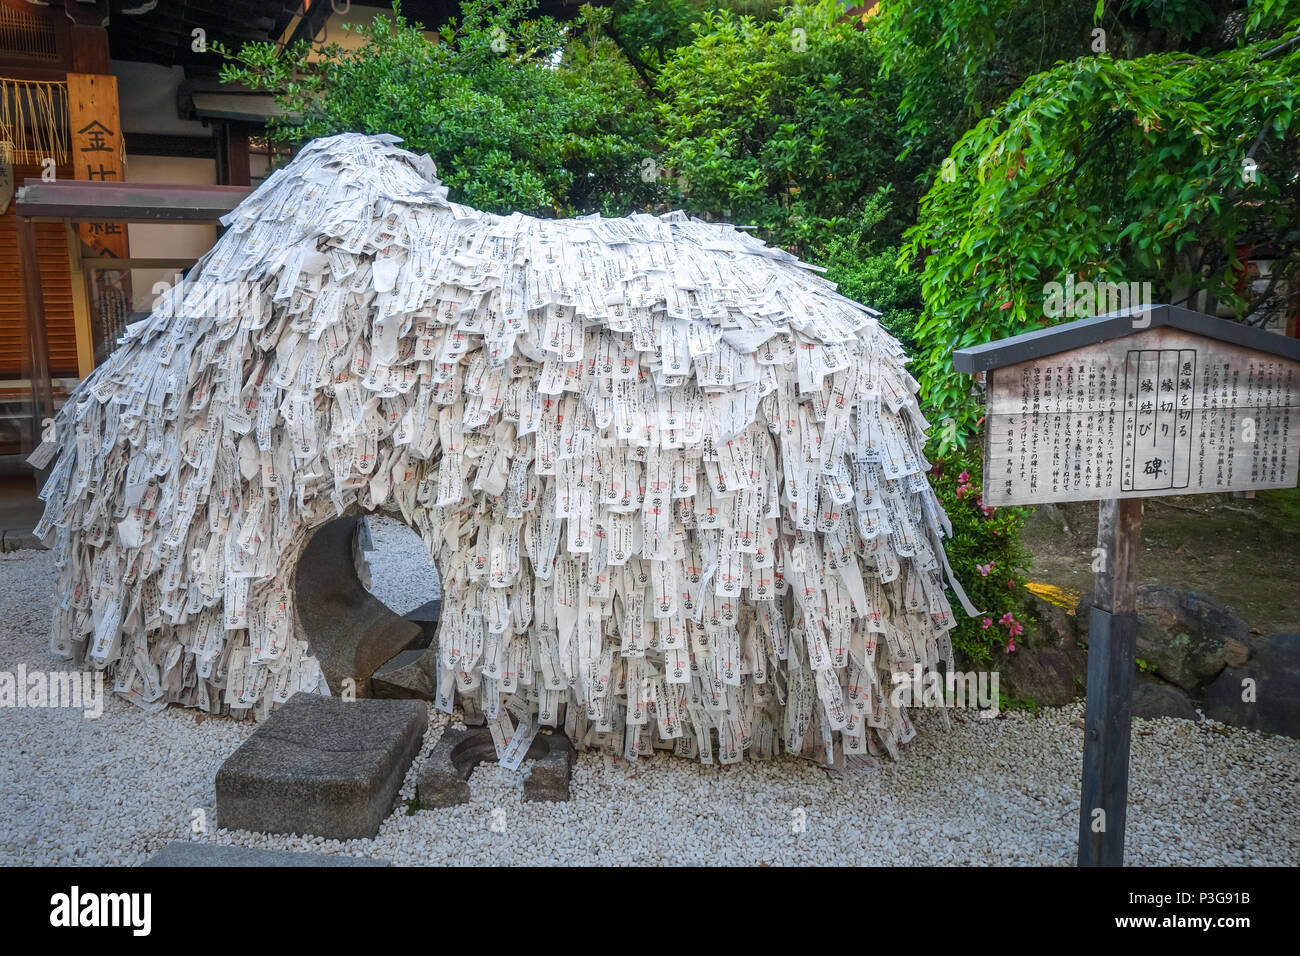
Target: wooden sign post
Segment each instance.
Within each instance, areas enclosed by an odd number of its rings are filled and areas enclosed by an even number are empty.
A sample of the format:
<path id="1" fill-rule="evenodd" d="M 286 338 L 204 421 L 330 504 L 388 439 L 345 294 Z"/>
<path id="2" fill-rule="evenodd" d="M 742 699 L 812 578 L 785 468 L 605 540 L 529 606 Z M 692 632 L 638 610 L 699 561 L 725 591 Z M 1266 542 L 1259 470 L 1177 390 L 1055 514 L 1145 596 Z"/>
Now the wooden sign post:
<path id="1" fill-rule="evenodd" d="M 1093 556 L 1096 588 L 1090 619 L 1084 753 L 1079 824 L 1079 866 L 1122 866 L 1126 821 L 1131 702 L 1137 628 L 1137 561 L 1141 546 L 1142 496 L 1295 487 L 1300 469 L 1300 341 L 1173 306 L 1161 305 L 1075 321 L 952 353 L 959 372 L 986 373 L 984 503 L 991 505 L 1030 505 L 1083 500 L 1099 501 L 1098 537 Z"/>
<path id="2" fill-rule="evenodd" d="M 1136 659 L 1136 631 L 1137 560 L 1141 542 L 1142 499 L 1109 499 L 1099 504 L 1096 586 L 1090 619 L 1085 728 L 1084 764 L 1079 829 L 1079 865 L 1122 865 L 1125 833 L 1132 688 Z"/>

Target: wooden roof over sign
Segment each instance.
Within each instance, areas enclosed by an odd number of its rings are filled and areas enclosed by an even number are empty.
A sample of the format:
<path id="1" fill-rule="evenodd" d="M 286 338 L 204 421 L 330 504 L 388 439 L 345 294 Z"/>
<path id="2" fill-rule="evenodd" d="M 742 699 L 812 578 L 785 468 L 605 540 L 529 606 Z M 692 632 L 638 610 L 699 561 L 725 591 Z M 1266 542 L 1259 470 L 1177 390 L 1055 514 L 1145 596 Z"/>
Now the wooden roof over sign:
<path id="1" fill-rule="evenodd" d="M 1143 310 L 1138 307 L 1069 322 L 980 345 L 953 351 L 954 368 L 959 372 L 970 373 L 983 372 L 1134 334 L 1151 328 L 1168 327 L 1300 362 L 1300 340 L 1173 305 L 1157 304 Z"/>

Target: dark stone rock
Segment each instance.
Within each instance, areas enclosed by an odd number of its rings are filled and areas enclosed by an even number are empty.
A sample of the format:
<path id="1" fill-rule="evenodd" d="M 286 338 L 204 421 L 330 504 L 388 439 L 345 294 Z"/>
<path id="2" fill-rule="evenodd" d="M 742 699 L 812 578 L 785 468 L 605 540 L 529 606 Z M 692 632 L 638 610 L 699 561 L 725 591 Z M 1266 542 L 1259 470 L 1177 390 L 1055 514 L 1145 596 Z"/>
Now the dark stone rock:
<path id="1" fill-rule="evenodd" d="M 418 753 L 427 724 L 427 707 L 423 702 L 361 699 L 350 701 L 298 693 L 276 711 L 223 763 L 216 776 L 218 826 L 272 833 L 314 834 L 333 839 L 373 838 L 391 810 L 407 769 Z"/>
<path id="2" fill-rule="evenodd" d="M 1225 668 L 1207 690 L 1203 709 L 1207 717 L 1226 723 L 1250 729 L 1300 738 L 1300 634 L 1278 634 L 1256 645 L 1254 656 L 1242 666 Z M 1253 688 L 1245 681 L 1253 681 Z"/>
<path id="3" fill-rule="evenodd" d="M 484 731 L 461 730 L 448 727 L 421 766 L 417 778 L 417 800 L 422 808 L 443 808 L 469 802 L 470 790 L 467 781 L 475 766 L 484 759 L 495 759 L 495 750 L 490 734 Z M 466 755 L 469 750 L 483 748 L 482 737 L 486 737 L 487 753 L 470 761 Z"/>
<path id="4" fill-rule="evenodd" d="M 0 537 L 0 552 L 6 553 L 24 549 L 41 550 L 48 550 L 46 545 L 38 538 L 28 530 L 5 530 Z"/>
<path id="5" fill-rule="evenodd" d="M 387 860 L 376 860 L 351 856 L 259 849 L 177 841 L 168 844 L 148 858 L 142 865 L 148 867 L 384 867 L 391 865 Z"/>
<path id="6" fill-rule="evenodd" d="M 1194 720 L 1200 720 L 1191 700 L 1185 692 L 1173 685 L 1156 681 L 1137 679 L 1134 683 L 1132 697 L 1132 716 L 1148 719 L 1170 717 Z"/>
<path id="7" fill-rule="evenodd" d="M 1024 638 L 1017 641 L 1019 647 L 1040 647 L 1073 648 L 1080 641 L 1076 607 L 1056 603 L 1032 591 L 1026 591 L 1026 602 L 1033 617 L 1038 622 L 1026 630 Z"/>
<path id="8" fill-rule="evenodd" d="M 1246 663 L 1250 656 L 1250 649 L 1248 645 L 1234 638 L 1228 638 L 1224 643 L 1224 655 L 1226 666 L 1233 667 L 1239 667 Z"/>
<path id="9" fill-rule="evenodd" d="M 1165 586 L 1144 586 L 1139 588 L 1137 603 L 1138 627 L 1136 656 L 1153 664 L 1156 675 L 1194 695 L 1199 694 L 1226 667 L 1229 638 L 1245 644 L 1248 634 L 1247 627 L 1241 619 L 1206 595 Z M 1081 631 L 1086 637 L 1092 596 L 1086 596 L 1081 603 L 1077 617 Z"/>
<path id="10" fill-rule="evenodd" d="M 372 697 L 371 676 L 382 666 L 423 638 L 422 626 L 401 618 L 367 591 L 357 575 L 355 552 L 357 526 L 361 517 L 353 515 L 337 519 L 315 531 L 294 572 L 295 613 L 298 619 L 298 633 L 306 638 L 334 695 L 344 694 L 344 679 L 353 679 L 357 697 Z"/>
<path id="11" fill-rule="evenodd" d="M 1027 647 L 1021 646 L 1013 653 L 999 656 L 992 666 L 1000 672 L 998 691 L 1011 697 L 1032 700 L 1041 706 L 1063 706 L 1084 695 L 1087 666 L 1086 654 L 1076 646 L 1062 647 Z"/>
<path id="12" fill-rule="evenodd" d="M 571 743 L 563 732 L 547 733 L 544 729 L 538 736 L 529 751 L 528 757 L 534 758 L 529 775 L 524 779 L 522 799 L 527 802 L 539 801 L 566 802 L 570 799 L 569 786 L 572 768 L 576 755 Z M 540 742 L 546 752 L 533 756 Z"/>
<path id="13" fill-rule="evenodd" d="M 413 647 L 426 648 L 434 645 L 440 620 L 441 604 L 441 598 L 436 598 L 407 613 L 403 618 L 421 627 L 424 636 Z"/>
<path id="14" fill-rule="evenodd" d="M 436 649 L 410 649 L 402 652 L 377 670 L 371 678 L 372 692 L 376 698 L 435 700 L 437 691 L 436 670 Z"/>
<path id="15" fill-rule="evenodd" d="M 477 765 L 498 760 L 490 731 L 481 729 L 460 730 L 448 728 L 421 767 L 417 779 L 417 801 L 424 808 L 442 808 L 468 802 L 470 798 L 468 779 Z M 576 754 L 565 734 L 543 728 L 531 745 L 525 758 L 533 763 L 524 765 L 528 772 L 523 784 L 523 801 L 569 801 L 569 776 Z"/>

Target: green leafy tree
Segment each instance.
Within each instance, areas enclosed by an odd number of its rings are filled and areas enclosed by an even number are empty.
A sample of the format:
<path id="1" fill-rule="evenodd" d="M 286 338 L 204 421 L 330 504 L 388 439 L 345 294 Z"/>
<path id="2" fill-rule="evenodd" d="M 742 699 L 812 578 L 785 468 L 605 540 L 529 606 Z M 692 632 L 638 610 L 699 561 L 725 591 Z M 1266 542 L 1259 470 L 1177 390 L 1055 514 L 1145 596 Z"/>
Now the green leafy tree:
<path id="1" fill-rule="evenodd" d="M 913 0 L 879 4 L 879 16 L 869 21 L 878 34 L 885 71 L 897 76 L 902 88 L 899 117 L 908 136 L 908 149 L 919 149 L 928 161 L 937 162 L 963 133 L 1009 97 L 1028 78 L 1061 62 L 1095 54 L 1101 47 L 1115 57 L 1127 59 L 1173 50 L 1211 50 L 1224 48 L 1223 26 L 1237 3 L 1220 0 L 1128 0 L 1106 3 L 1095 0 Z"/>
<path id="2" fill-rule="evenodd" d="M 880 65 L 870 34 L 856 17 L 845 17 L 838 3 L 829 1 L 787 9 L 779 19 L 763 21 L 725 11 L 707 13 L 697 26 L 694 42 L 677 50 L 658 75 L 664 162 L 684 180 L 679 197 L 688 210 L 755 225 L 774 241 L 805 253 L 821 250 L 838 230 L 846 228 L 880 186 L 894 184 L 901 194 L 896 209 L 907 210 L 914 172 L 895 161 L 901 148 L 895 117 L 898 99 L 889 83 L 878 78 Z M 900 219 L 881 223 L 882 233 L 898 235 Z"/>
<path id="3" fill-rule="evenodd" d="M 953 527 L 953 536 L 945 542 L 945 552 L 954 571 L 973 605 L 982 613 L 972 619 L 961 612 L 954 595 L 949 598 L 959 622 L 951 634 L 954 648 L 967 662 L 988 662 L 998 653 L 1015 651 L 1017 637 L 1032 621 L 1025 609 L 1026 572 L 1031 560 L 1019 537 L 1028 512 L 1025 508 L 985 506 L 982 497 L 982 463 L 979 453 L 953 452 L 936 461 L 928 477 Z"/>
<path id="4" fill-rule="evenodd" d="M 917 348 L 914 325 L 921 309 L 920 277 L 917 272 L 900 269 L 898 265 L 899 248 L 881 239 L 881 224 L 890 214 L 893 207 L 891 187 L 882 187 L 863 204 L 855 219 L 847 217 L 843 226 L 828 240 L 818 259 L 826 268 L 825 278 L 837 284 L 840 293 L 880 311 L 882 324 L 904 347 L 911 356 Z"/>
<path id="5" fill-rule="evenodd" d="M 1300 148 L 1296 122 L 1296 78 L 1300 73 L 1300 2 L 1256 3 L 1236 22 L 1239 34 L 1230 49 L 1208 54 L 1160 53 L 1123 61 L 1104 54 L 1071 60 L 1029 77 L 1009 98 L 967 132 L 951 150 L 949 174 L 936 177 L 903 249 L 903 263 L 923 258 L 920 375 L 927 407 L 943 419 L 938 448 L 963 447 L 983 414 L 968 378 L 952 371 L 951 350 L 1061 321 L 1050 302 L 1048 285 L 1072 275 L 1079 281 L 1152 282 L 1154 300 L 1185 303 L 1202 291 L 1240 317 L 1260 318 L 1300 276 L 1299 188 Z M 1278 251 L 1268 288 L 1260 291 L 1246 281 L 1238 248 L 1266 242 Z"/>
<path id="6" fill-rule="evenodd" d="M 654 202 L 662 191 L 655 177 L 642 175 L 643 162 L 653 155 L 654 117 L 642 82 L 601 28 L 601 15 L 592 11 L 567 26 L 548 18 L 527 19 L 533 0 L 510 0 L 496 5 L 472 0 L 463 5 L 461 18 L 441 28 L 434 41 L 396 12 L 357 29 L 361 44 L 349 50 L 336 43 L 313 46 L 304 41 L 282 52 L 270 44 L 250 44 L 228 57 L 221 78 L 271 92 L 290 117 L 269 125 L 273 141 L 290 145 L 342 131 L 396 134 L 409 149 L 430 153 L 455 199 L 488 211 L 560 216 L 593 211 L 622 212 Z"/>
<path id="7" fill-rule="evenodd" d="M 654 80 L 662 66 L 678 48 L 690 45 L 694 38 L 693 27 L 720 4 L 708 0 L 616 0 L 608 6 L 611 14 L 604 28 L 653 90 Z M 729 0 L 724 6 L 734 14 L 751 16 L 757 20 L 764 21 L 777 17 L 787 0 Z"/>

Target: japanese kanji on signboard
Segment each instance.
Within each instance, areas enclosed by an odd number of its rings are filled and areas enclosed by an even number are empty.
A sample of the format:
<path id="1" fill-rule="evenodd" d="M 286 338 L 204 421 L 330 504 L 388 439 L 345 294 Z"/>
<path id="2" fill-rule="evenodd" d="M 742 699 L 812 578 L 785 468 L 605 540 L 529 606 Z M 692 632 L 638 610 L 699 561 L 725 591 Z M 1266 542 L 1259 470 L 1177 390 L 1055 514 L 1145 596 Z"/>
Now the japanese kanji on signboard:
<path id="1" fill-rule="evenodd" d="M 993 506 L 1287 487 L 1295 487 L 1300 456 L 1300 361 L 1168 326 L 1135 330 L 1132 334 L 991 370 L 987 396 L 985 500 Z"/>

